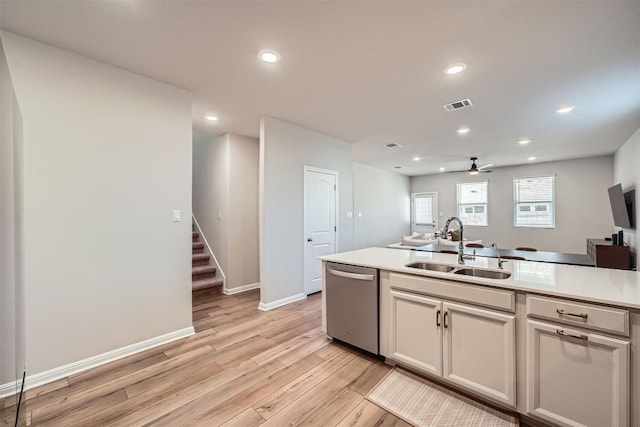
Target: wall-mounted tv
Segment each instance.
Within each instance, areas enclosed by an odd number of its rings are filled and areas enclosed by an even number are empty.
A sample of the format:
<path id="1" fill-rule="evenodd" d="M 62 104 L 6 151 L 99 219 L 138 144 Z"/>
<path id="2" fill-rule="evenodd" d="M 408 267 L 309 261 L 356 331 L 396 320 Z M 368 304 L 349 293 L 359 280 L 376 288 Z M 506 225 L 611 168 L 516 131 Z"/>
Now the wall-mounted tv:
<path id="1" fill-rule="evenodd" d="M 630 229 L 635 227 L 635 214 L 634 210 L 635 198 L 635 190 L 628 191 L 627 193 L 623 192 L 622 185 L 618 184 L 608 189 L 609 196 L 613 217 L 615 225 L 626 229 Z"/>

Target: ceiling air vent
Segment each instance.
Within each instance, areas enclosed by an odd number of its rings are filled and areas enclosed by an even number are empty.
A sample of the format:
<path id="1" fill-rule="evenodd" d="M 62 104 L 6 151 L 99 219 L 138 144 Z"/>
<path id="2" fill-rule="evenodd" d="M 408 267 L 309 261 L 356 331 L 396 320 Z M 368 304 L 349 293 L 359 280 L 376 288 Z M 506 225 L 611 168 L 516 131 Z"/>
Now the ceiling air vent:
<path id="1" fill-rule="evenodd" d="M 470 99 L 467 99 L 469 98 L 443 105 L 444 109 L 447 111 L 452 111 L 461 109 L 472 106 L 473 105 Z"/>
<path id="2" fill-rule="evenodd" d="M 389 148 L 397 148 L 401 147 L 401 145 L 396 143 L 389 143 L 384 145 L 386 146 L 384 147 Z"/>

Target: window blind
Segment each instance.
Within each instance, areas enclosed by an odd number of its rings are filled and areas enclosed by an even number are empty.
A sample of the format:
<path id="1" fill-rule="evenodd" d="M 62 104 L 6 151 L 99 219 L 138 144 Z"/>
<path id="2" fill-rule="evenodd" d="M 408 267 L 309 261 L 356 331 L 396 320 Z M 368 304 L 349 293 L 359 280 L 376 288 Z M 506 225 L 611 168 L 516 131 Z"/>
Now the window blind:
<path id="1" fill-rule="evenodd" d="M 457 192 L 458 216 L 462 221 L 464 225 L 488 226 L 488 181 L 481 181 L 483 182 L 463 183 L 457 183 Z"/>
<path id="2" fill-rule="evenodd" d="M 546 177 L 514 178 L 514 227 L 528 227 L 551 228 L 555 228 L 555 176 L 544 176 Z"/>

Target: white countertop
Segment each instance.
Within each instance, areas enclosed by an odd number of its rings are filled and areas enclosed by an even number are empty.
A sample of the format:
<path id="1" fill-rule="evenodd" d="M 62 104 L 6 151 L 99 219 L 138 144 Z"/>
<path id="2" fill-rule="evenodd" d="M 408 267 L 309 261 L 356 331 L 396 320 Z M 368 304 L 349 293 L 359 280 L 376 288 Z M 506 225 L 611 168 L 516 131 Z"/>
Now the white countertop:
<path id="1" fill-rule="evenodd" d="M 640 273 L 633 271 L 588 267 L 526 261 L 504 260 L 504 270 L 513 274 L 507 279 L 491 279 L 472 277 L 406 267 L 408 263 L 423 261 L 457 266 L 457 255 L 373 247 L 364 249 L 319 257 L 323 260 L 354 265 L 377 268 L 384 270 L 485 285 L 496 287 L 583 300 L 630 308 L 640 309 Z M 477 256 L 475 260 L 465 260 L 465 266 L 493 269 L 497 269 L 497 259 Z"/>

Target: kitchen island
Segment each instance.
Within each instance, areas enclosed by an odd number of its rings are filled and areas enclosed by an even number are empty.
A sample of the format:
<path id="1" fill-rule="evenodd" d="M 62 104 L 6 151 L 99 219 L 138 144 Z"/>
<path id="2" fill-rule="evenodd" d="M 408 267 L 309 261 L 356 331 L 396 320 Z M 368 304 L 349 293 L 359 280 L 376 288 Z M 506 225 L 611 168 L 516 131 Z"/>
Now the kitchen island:
<path id="1" fill-rule="evenodd" d="M 390 363 L 402 366 L 496 405 L 553 425 L 640 426 L 640 275 L 636 272 L 547 263 L 509 260 L 499 271 L 497 259 L 480 257 L 466 261 L 464 266 L 456 264 L 456 255 L 384 248 L 370 248 L 322 257 L 323 261 L 379 269 L 379 352 Z M 323 327 L 326 332 L 326 310 L 323 310 Z M 412 264 L 429 269 L 407 267 Z M 327 297 L 323 291 L 323 305 Z"/>

